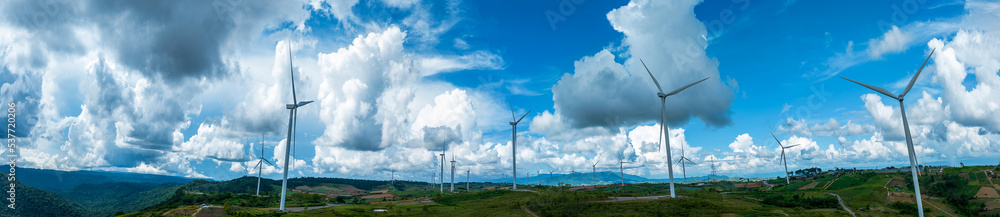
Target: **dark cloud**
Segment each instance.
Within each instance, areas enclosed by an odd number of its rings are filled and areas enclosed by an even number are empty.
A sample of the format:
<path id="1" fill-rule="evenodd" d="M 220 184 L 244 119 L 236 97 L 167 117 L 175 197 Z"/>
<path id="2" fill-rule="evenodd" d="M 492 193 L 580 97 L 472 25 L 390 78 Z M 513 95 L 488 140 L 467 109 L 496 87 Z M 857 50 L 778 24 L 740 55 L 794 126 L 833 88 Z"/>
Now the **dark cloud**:
<path id="1" fill-rule="evenodd" d="M 353 130 L 347 130 L 344 142 L 339 145 L 348 149 L 357 150 L 374 151 L 384 149 L 381 145 L 382 141 L 382 125 L 377 123 L 375 119 L 371 117 L 357 120 L 354 126 L 358 127 Z"/>
<path id="2" fill-rule="evenodd" d="M 575 127 L 581 128 L 593 126 L 616 127 L 620 124 L 630 125 L 647 123 L 651 121 L 659 120 L 661 104 L 656 88 L 640 64 L 636 66 L 630 71 L 626 71 L 624 66 L 614 61 L 616 56 L 605 50 L 591 56 L 586 57 L 574 63 L 575 70 L 573 74 L 564 74 L 558 83 L 552 87 L 554 104 L 557 113 L 568 120 Z M 731 123 L 729 107 L 733 101 L 733 94 L 716 76 L 708 80 L 667 98 L 665 105 L 666 109 L 665 116 L 669 126 L 686 123 L 692 116 L 701 119 L 711 126 L 724 126 Z M 701 79 L 703 75 L 687 76 L 674 75 L 670 77 L 654 72 L 660 75 L 659 80 L 665 93 Z"/>
<path id="3" fill-rule="evenodd" d="M 459 129 L 454 129 L 443 126 L 439 127 L 423 127 L 425 147 L 430 150 L 435 151 L 439 151 L 444 150 L 450 145 L 462 142 L 460 126 L 459 125 Z"/>
<path id="4" fill-rule="evenodd" d="M 227 76 L 231 71 L 223 57 L 231 36 L 238 30 L 234 17 L 247 17 L 251 19 L 261 19 L 267 16 L 247 16 L 255 13 L 268 14 L 269 3 L 261 3 L 230 1 L 171 0 L 132 1 L 96 0 L 79 2 L 45 0 L 41 1 L 12 1 L 3 6 L 4 19 L 15 26 L 27 30 L 36 41 L 30 45 L 31 55 L 41 55 L 46 50 L 50 52 L 79 54 L 86 51 L 78 37 L 88 37 L 92 34 L 113 59 L 153 79 L 162 79 L 173 82 L 189 79 L 218 78 Z M 31 58 L 32 65 L 44 65 L 47 60 L 43 58 Z M 96 28 L 96 32 L 76 32 L 80 26 Z"/>

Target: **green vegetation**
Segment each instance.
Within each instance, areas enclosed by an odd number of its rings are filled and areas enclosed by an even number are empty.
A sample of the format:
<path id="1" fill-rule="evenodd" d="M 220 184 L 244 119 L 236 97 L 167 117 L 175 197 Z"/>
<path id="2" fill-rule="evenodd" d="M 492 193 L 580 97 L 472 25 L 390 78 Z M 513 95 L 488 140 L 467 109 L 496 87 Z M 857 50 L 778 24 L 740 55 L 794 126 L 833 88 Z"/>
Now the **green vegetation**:
<path id="1" fill-rule="evenodd" d="M 919 177 L 921 183 L 928 183 L 923 185 L 931 185 L 925 188 L 928 195 L 932 195 L 942 197 L 946 203 L 954 208 L 959 213 L 966 215 L 973 215 L 978 214 L 981 209 L 980 204 L 976 203 L 970 203 L 979 187 L 975 185 L 971 185 L 965 178 L 955 174 L 944 174 L 940 175 L 925 175 Z M 908 187 L 912 185 L 912 178 L 907 178 Z"/>
<path id="2" fill-rule="evenodd" d="M 2 178 L 0 182 L 0 186 L 5 186 L 8 190 L 11 183 L 15 184 L 16 196 L 15 209 L 10 209 L 7 207 L 0 207 L 0 216 L 6 217 L 21 216 L 97 216 L 96 214 L 88 210 L 83 206 L 75 202 L 65 199 L 61 195 L 34 188 L 30 186 L 24 185 L 16 180 L 9 182 L 6 178 Z M 0 173 L 3 177 L 7 177 L 7 173 Z M 10 204 L 6 200 L 5 205 Z"/>
<path id="3" fill-rule="evenodd" d="M 903 203 L 896 202 L 894 203 L 889 203 L 888 207 L 899 210 L 901 214 L 914 216 L 918 215 L 917 211 L 918 209 L 916 205 L 917 204 Z M 928 208 L 924 208 L 924 213 L 928 213 L 932 212 L 932 210 Z"/>
<path id="4" fill-rule="evenodd" d="M 832 184 L 831 183 L 827 189 L 828 190 L 835 190 L 847 188 L 859 185 L 864 182 L 860 179 L 849 175 L 845 175 L 834 180 Z"/>
<path id="5" fill-rule="evenodd" d="M 60 193 L 64 197 L 78 203 L 88 208 L 100 216 L 108 216 L 120 212 L 126 213 L 139 211 L 147 207 L 154 205 L 169 198 L 181 184 L 173 183 L 157 184 L 153 183 L 104 183 L 100 184 L 81 184 L 67 191 Z"/>

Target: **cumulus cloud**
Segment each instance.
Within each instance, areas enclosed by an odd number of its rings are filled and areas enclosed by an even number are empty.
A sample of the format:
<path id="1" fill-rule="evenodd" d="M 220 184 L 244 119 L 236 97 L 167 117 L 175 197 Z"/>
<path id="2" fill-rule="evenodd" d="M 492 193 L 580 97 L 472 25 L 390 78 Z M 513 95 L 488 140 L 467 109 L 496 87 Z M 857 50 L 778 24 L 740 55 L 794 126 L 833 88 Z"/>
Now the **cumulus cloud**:
<path id="1" fill-rule="evenodd" d="M 595 126 L 611 127 L 616 123 L 605 121 L 609 113 L 621 122 L 632 125 L 659 119 L 659 102 L 655 94 L 657 90 L 637 58 L 643 58 L 666 92 L 706 77 L 712 78 L 666 100 L 667 122 L 673 124 L 685 123 L 692 115 L 713 126 L 724 126 L 730 124 L 729 107 L 734 99 L 732 90 L 723 84 L 717 69 L 717 63 L 705 55 L 706 39 L 702 37 L 706 31 L 704 25 L 694 17 L 693 8 L 698 1 L 667 2 L 655 1 L 634 1 L 606 14 L 614 29 L 624 34 L 624 56 L 630 57 L 622 64 L 615 62 L 615 54 L 605 49 L 574 62 L 573 74 L 567 73 L 552 87 L 555 112 L 550 120 L 565 121 L 564 125 L 576 128 Z"/>
<path id="2" fill-rule="evenodd" d="M 897 53 L 903 51 L 910 46 L 911 41 L 914 40 L 910 33 L 901 31 L 897 26 L 893 25 L 890 30 L 884 33 L 881 37 L 870 40 L 867 52 L 870 57 L 878 59 L 884 54 L 891 53 Z"/>

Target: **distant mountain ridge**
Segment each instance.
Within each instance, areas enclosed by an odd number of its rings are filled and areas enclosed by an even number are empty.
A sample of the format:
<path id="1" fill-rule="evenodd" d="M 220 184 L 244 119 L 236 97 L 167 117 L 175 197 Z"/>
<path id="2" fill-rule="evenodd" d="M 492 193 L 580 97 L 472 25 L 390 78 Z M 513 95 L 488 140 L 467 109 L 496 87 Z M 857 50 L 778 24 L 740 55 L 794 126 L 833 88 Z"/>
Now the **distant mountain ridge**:
<path id="1" fill-rule="evenodd" d="M 602 171 L 595 174 L 590 172 L 579 172 L 572 174 L 560 174 L 554 173 L 550 176 L 549 174 L 534 175 L 529 177 L 518 176 L 518 184 L 527 184 L 536 185 L 534 184 L 549 185 L 570 184 L 575 186 L 582 185 L 601 185 L 621 183 L 623 178 L 619 173 L 608 171 Z M 624 174 L 624 179 L 625 183 L 664 183 L 669 182 L 669 179 L 651 179 L 635 175 Z M 711 176 L 711 175 L 692 177 L 688 177 L 686 180 L 675 174 L 674 181 L 678 183 L 707 181 L 713 179 L 728 179 L 728 176 Z M 492 182 L 497 183 L 504 182 L 509 183 L 513 180 L 509 177 L 505 179 L 498 179 L 484 180 L 484 182 Z"/>
<path id="2" fill-rule="evenodd" d="M 20 183 L 39 189 L 52 192 L 60 192 L 68 190 L 80 184 L 98 184 L 111 182 L 155 183 L 153 184 L 174 183 L 184 184 L 196 179 L 172 176 L 121 172 L 101 171 L 64 171 L 18 167 L 15 170 L 15 176 Z M 6 165 L 0 166 L 0 171 L 9 171 L 10 167 Z"/>

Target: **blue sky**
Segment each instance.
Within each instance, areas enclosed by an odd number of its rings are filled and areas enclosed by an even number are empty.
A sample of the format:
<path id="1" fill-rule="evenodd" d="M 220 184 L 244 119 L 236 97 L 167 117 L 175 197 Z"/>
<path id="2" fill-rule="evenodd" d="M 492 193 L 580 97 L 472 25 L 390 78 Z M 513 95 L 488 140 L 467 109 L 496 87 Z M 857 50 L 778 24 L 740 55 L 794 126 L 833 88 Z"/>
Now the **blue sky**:
<path id="1" fill-rule="evenodd" d="M 757 177 L 778 175 L 779 150 L 770 132 L 785 144 L 801 144 L 788 152 L 789 168 L 878 167 L 907 165 L 898 102 L 837 77 L 842 76 L 900 92 L 933 48 L 935 52 L 904 102 L 921 164 L 956 165 L 960 162 L 990 164 L 1000 153 L 1000 118 L 996 117 L 1000 67 L 998 3 L 977 1 L 721 1 L 423 1 L 417 0 L 245 2 L 221 1 L 112 2 L 86 1 L 73 3 L 17 1 L 2 4 L 6 15 L 0 24 L 2 101 L 19 103 L 20 160 L 25 167 L 65 170 L 106 170 L 223 179 L 255 174 L 262 144 L 268 160 L 282 164 L 288 115 L 282 104 L 291 103 L 288 52 L 291 48 L 298 99 L 317 101 L 300 109 L 291 176 L 384 178 L 391 169 L 403 178 L 425 181 L 436 168 L 437 155 L 447 147 L 448 156 L 481 180 L 499 178 L 511 168 L 510 113 L 529 114 L 518 127 L 518 171 L 558 170 L 564 172 L 600 161 L 599 167 L 612 168 L 620 156 L 631 162 L 626 172 L 653 178 L 667 177 L 666 153 L 657 149 L 659 107 L 654 84 L 639 61 L 641 57 L 666 91 L 707 77 L 711 78 L 666 100 L 673 161 L 684 155 L 702 164 L 688 166 L 689 175 L 707 175 L 710 161 L 717 161 L 723 175 Z M 263 166 L 265 177 L 280 178 L 279 167 Z"/>

